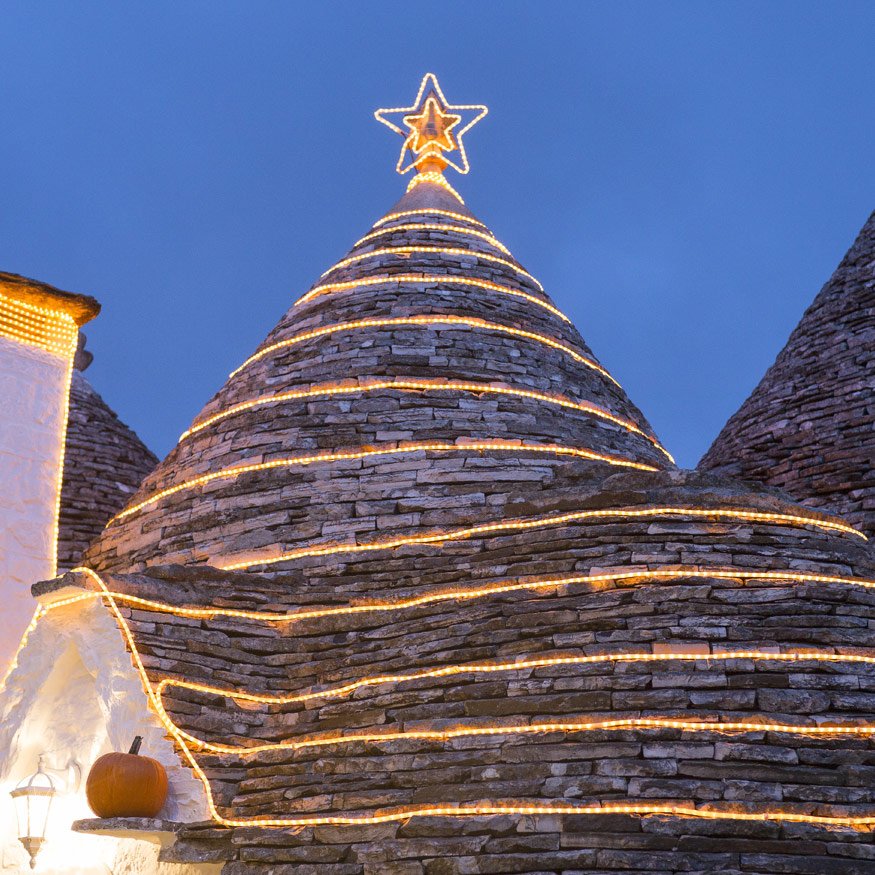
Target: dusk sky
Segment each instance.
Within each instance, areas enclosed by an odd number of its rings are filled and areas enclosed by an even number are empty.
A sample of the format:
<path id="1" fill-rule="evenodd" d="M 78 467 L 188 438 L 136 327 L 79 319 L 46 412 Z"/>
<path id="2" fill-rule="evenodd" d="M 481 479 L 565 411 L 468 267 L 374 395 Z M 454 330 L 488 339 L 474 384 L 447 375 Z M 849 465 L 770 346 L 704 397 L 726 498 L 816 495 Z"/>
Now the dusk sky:
<path id="1" fill-rule="evenodd" d="M 693 466 L 769 365 L 875 205 L 875 5 L 870 2 L 600 3 L 178 2 L 3 2 L 1 7 L 0 104 L 4 121 L 0 145 L 0 268 L 98 297 L 104 311 L 86 330 L 95 361 L 86 375 L 107 401 L 161 457 L 235 367 L 252 352 L 288 307 L 400 197 L 406 184 L 393 170 L 401 140 L 372 118 L 375 107 L 411 104 L 423 73 L 435 71 L 450 103 L 487 103 L 491 114 L 466 137 L 471 174 L 447 174 L 473 211 L 542 283 L 684 466 Z"/>

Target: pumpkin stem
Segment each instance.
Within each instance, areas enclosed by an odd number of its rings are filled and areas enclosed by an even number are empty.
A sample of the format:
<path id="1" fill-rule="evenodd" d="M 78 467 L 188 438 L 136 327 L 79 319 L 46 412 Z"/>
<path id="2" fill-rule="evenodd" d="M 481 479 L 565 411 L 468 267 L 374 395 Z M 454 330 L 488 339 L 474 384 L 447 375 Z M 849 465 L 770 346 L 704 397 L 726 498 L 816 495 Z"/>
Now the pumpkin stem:
<path id="1" fill-rule="evenodd" d="M 138 755 L 142 742 L 142 736 L 136 736 L 134 739 L 129 751 L 129 754 Z"/>

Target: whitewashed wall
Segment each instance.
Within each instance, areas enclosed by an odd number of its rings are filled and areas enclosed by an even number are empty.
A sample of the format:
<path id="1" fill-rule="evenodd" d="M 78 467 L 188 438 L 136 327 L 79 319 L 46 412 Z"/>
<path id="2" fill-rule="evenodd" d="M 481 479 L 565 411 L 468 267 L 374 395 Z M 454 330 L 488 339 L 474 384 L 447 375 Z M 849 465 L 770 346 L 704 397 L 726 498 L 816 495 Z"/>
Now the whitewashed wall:
<path id="1" fill-rule="evenodd" d="M 46 842 L 39 855 L 37 871 L 71 875 L 183 875 L 217 872 L 216 866 L 182 866 L 157 864 L 158 846 L 145 842 L 73 833 L 69 827 L 74 819 L 92 817 L 84 793 L 84 778 L 96 757 L 109 750 L 127 750 L 135 734 L 144 737 L 142 753 L 160 761 L 167 769 L 170 789 L 168 801 L 159 816 L 167 820 L 190 821 L 208 819 L 204 789 L 179 759 L 150 705 L 114 618 L 99 600 L 91 600 L 51 611 L 38 624 L 0 695 L 0 874 L 7 875 L 29 872 L 27 854 L 17 840 L 16 823 L 9 791 L 23 778 L 36 770 L 41 753 L 59 781 L 76 771 L 68 767 L 75 762 L 82 768 L 82 782 L 77 789 L 73 780 L 54 803 Z"/>
<path id="2" fill-rule="evenodd" d="M 69 361 L 61 357 L 0 336 L 0 596 L 2 603 L 0 614 L 0 677 L 4 671 L 35 608 L 30 592 L 31 584 L 54 575 L 54 524 L 64 432 Z"/>

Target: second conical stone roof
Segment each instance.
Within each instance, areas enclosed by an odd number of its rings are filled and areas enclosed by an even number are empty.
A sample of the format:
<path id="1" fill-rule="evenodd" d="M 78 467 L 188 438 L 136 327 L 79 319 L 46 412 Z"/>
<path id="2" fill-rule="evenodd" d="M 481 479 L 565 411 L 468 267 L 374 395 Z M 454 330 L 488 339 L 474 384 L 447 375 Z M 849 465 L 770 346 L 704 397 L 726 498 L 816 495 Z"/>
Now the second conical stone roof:
<path id="1" fill-rule="evenodd" d="M 131 570 L 158 563 L 207 563 L 224 568 L 276 569 L 302 554 L 426 533 L 465 520 L 484 522 L 499 518 L 507 495 L 529 489 L 537 493 L 556 466 L 575 461 L 599 478 L 622 469 L 655 470 L 674 467 L 644 418 L 536 281 L 479 220 L 441 185 L 424 181 L 417 185 L 285 314 L 254 355 L 236 370 L 87 555 L 94 567 Z"/>
<path id="2" fill-rule="evenodd" d="M 827 512 L 838 513 L 870 535 L 875 537 L 875 216 L 873 212 L 835 272 L 811 304 L 774 363 L 753 392 L 725 426 L 699 464 L 700 469 L 759 482 L 785 490 L 799 502 Z"/>

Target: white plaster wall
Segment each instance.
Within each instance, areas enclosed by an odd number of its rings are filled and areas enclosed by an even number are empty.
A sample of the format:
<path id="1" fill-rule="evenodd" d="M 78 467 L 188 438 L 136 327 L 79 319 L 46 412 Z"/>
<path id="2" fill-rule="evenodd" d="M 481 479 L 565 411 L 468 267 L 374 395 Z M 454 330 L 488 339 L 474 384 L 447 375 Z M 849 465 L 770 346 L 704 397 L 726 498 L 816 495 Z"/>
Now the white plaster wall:
<path id="1" fill-rule="evenodd" d="M 96 757 L 110 750 L 127 750 L 135 734 L 144 736 L 142 753 L 160 761 L 167 770 L 170 788 L 167 802 L 159 816 L 167 820 L 194 821 L 208 818 L 204 789 L 179 759 L 150 705 L 114 618 L 98 599 L 94 599 L 52 611 L 36 626 L 0 696 L 0 872 L 4 875 L 28 871 L 28 858 L 17 839 L 15 817 L 9 790 L 36 768 L 41 753 L 50 769 L 64 770 L 74 761 L 82 767 L 82 782 L 78 788 L 72 786 L 54 802 L 47 842 L 38 856 L 38 871 L 76 875 L 122 875 L 191 875 L 214 870 L 158 864 L 155 847 L 143 842 L 74 833 L 68 828 L 74 819 L 92 817 L 84 793 L 84 778 Z"/>
<path id="2" fill-rule="evenodd" d="M 65 420 L 68 360 L 26 345 L 0 337 L 0 594 L 4 608 L 0 612 L 0 676 L 5 669 L 34 610 L 29 587 L 37 581 L 54 575 L 54 522 L 63 436 L 66 430 Z"/>

